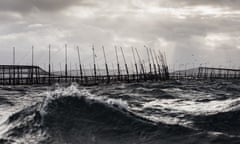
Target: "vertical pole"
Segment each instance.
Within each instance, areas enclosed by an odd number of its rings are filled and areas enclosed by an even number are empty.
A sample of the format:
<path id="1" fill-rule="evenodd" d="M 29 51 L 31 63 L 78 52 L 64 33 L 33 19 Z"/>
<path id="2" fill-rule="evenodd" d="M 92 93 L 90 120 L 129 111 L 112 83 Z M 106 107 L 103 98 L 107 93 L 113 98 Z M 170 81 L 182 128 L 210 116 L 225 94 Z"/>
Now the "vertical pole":
<path id="1" fill-rule="evenodd" d="M 136 73 L 136 79 L 138 82 L 139 78 L 138 73 L 138 69 L 135 55 L 134 50 L 134 48 L 132 46 L 132 51 L 135 65 Z"/>
<path id="2" fill-rule="evenodd" d="M 3 77 L 2 75 L 3 79 L 3 84 L 7 83 L 6 82 L 5 77 L 5 67 L 3 65 Z"/>
<path id="3" fill-rule="evenodd" d="M 20 84 L 21 84 L 25 83 L 23 81 L 23 75 L 22 66 L 20 69 Z"/>
<path id="4" fill-rule="evenodd" d="M 84 64 L 82 64 L 82 68 L 84 77 L 83 76 L 84 80 L 83 83 L 84 81 L 87 85 L 88 79 L 88 78 L 86 70 Z"/>
<path id="5" fill-rule="evenodd" d="M 34 61 L 34 46 L 32 46 L 32 66 L 31 79 L 32 85 L 34 81 L 33 78 L 34 80 L 34 67 L 33 69 Z"/>
<path id="6" fill-rule="evenodd" d="M 19 66 L 17 66 L 17 84 L 20 84 L 20 75 Z"/>
<path id="7" fill-rule="evenodd" d="M 139 61 L 139 62 L 141 66 L 142 72 L 144 79 L 145 80 L 146 80 L 145 73 L 145 71 L 143 63 L 137 50 L 137 48 L 135 48 L 135 50 L 137 54 Z"/>
<path id="8" fill-rule="evenodd" d="M 15 65 L 15 47 L 13 47 L 13 65 Z"/>
<path id="9" fill-rule="evenodd" d="M 187 77 L 187 63 L 185 63 L 185 80 Z M 203 70 L 202 68 L 201 70 Z"/>
<path id="10" fill-rule="evenodd" d="M 34 46 L 32 46 L 32 67 L 34 64 Z"/>
<path id="11" fill-rule="evenodd" d="M 68 73 L 69 77 L 69 81 L 71 84 L 72 80 L 72 65 L 70 61 L 69 70 L 69 75 Z"/>
<path id="12" fill-rule="evenodd" d="M 67 56 L 67 51 L 68 53 L 67 48 L 67 44 L 65 44 L 65 82 L 67 82 L 68 71 L 68 67 L 67 64 L 68 62 L 67 59 L 68 61 Z"/>
<path id="13" fill-rule="evenodd" d="M 163 52 L 164 58 L 164 62 L 167 67 L 167 63 L 166 54 L 167 53 Z"/>
<path id="14" fill-rule="evenodd" d="M 4 84 L 3 83 L 3 74 L 2 76 L 3 72 L 3 68 L 4 67 L 0 66 L 0 79 L 1 77 L 0 81 L 0 85 Z"/>
<path id="15" fill-rule="evenodd" d="M 198 67 L 197 78 L 200 78 L 201 74 L 201 67 L 202 66 Z"/>
<path id="16" fill-rule="evenodd" d="M 153 64 L 154 68 L 155 79 L 157 79 L 157 73 L 156 66 L 153 55 L 152 51 L 153 50 L 149 48 L 151 57 L 152 59 Z"/>
<path id="17" fill-rule="evenodd" d="M 110 81 L 109 73 L 107 61 L 105 51 L 104 46 L 102 46 L 104 57 L 106 70 L 107 78 L 107 83 L 111 82 Z"/>
<path id="18" fill-rule="evenodd" d="M 120 80 L 120 73 L 121 75 L 120 70 L 120 66 L 118 57 L 117 48 L 115 45 L 115 50 L 117 63 L 118 76 L 118 80 Z"/>
<path id="19" fill-rule="evenodd" d="M 87 76 L 86 71 L 83 63 L 82 66 L 82 71 L 84 76 L 83 77 L 83 83 L 86 82 L 87 82 Z"/>
<path id="20" fill-rule="evenodd" d="M 127 75 L 127 79 L 129 82 L 129 73 L 128 68 L 125 57 L 122 47 L 120 47 L 122 55 L 124 60 L 126 73 Z"/>
<path id="21" fill-rule="evenodd" d="M 9 72 L 9 85 L 11 85 L 11 69 L 12 68 L 8 67 L 8 72 L 9 70 L 8 74 Z"/>
<path id="22" fill-rule="evenodd" d="M 164 57 L 160 50 L 159 49 L 159 53 L 161 60 L 160 58 L 162 65 L 163 75 L 164 79 L 168 79 L 169 78 L 168 71 L 165 60 L 164 61 Z M 173 67 L 173 72 L 175 68 L 175 64 Z"/>
<path id="23" fill-rule="evenodd" d="M 36 68 L 36 73 L 35 71 L 36 75 L 36 82 L 38 85 L 39 81 L 39 71 L 40 67 L 38 65 Z"/>
<path id="24" fill-rule="evenodd" d="M 48 84 L 51 84 L 51 79 L 50 81 L 51 75 L 51 45 L 49 43 L 49 64 L 48 68 L 49 66 L 48 71 L 49 69 L 48 76 Z"/>
<path id="25" fill-rule="evenodd" d="M 240 79 L 240 67 L 238 70 L 238 79 Z"/>
<path id="26" fill-rule="evenodd" d="M 165 70 L 166 74 L 166 78 L 169 79 L 169 73 L 167 60 L 165 51 L 164 53 L 164 58 L 165 68 L 166 66 Z"/>
<path id="27" fill-rule="evenodd" d="M 78 57 L 79 65 L 80 73 L 80 77 L 82 83 L 83 77 L 82 64 L 81 64 L 80 51 L 78 46 L 77 45 Z"/>
<path id="28" fill-rule="evenodd" d="M 13 47 L 13 65 L 12 69 L 13 73 L 13 84 L 15 84 L 15 47 Z"/>
<path id="29" fill-rule="evenodd" d="M 162 64 L 161 59 L 161 58 L 158 54 L 157 56 L 159 64 L 159 75 L 161 80 L 162 80 L 164 76 L 163 75 L 163 71 L 161 69 Z"/>
<path id="30" fill-rule="evenodd" d="M 153 52 L 155 59 L 158 70 L 158 75 L 157 79 L 160 78 L 161 78 L 160 66 L 156 53 L 155 49 L 153 49 Z"/>
<path id="31" fill-rule="evenodd" d="M 93 53 L 93 57 L 94 71 L 94 78 L 95 84 L 97 82 L 97 78 L 96 69 L 96 64 L 95 57 L 96 57 L 95 53 L 94 44 L 92 47 Z"/>
<path id="32" fill-rule="evenodd" d="M 166 54 L 164 51 L 164 58 L 165 68 L 166 78 L 169 79 L 169 75 L 168 66 Z"/>
<path id="33" fill-rule="evenodd" d="M 54 64 L 52 62 L 51 66 L 51 70 L 53 74 L 55 70 L 54 69 Z M 51 77 L 51 83 L 54 83 L 55 82 L 55 78 L 53 77 Z"/>
<path id="34" fill-rule="evenodd" d="M 148 57 L 149 66 L 150 76 L 152 74 L 152 70 L 151 65 L 150 56 L 148 48 L 145 46 L 144 47 L 146 48 Z"/>

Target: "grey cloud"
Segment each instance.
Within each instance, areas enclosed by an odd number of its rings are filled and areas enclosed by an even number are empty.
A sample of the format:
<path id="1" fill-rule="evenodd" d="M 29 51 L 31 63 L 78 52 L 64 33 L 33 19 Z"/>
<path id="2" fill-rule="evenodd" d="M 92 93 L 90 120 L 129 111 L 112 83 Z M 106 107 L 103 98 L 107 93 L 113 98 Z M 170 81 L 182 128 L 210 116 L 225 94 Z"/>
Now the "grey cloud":
<path id="1" fill-rule="evenodd" d="M 191 17 L 183 20 L 169 17 L 154 16 L 145 14 L 148 15 L 140 19 L 130 15 L 126 16 L 125 15 L 109 20 L 107 16 L 105 17 L 98 18 L 88 22 L 88 25 L 92 25 L 96 27 L 99 27 L 105 30 L 109 30 L 113 32 L 118 34 L 123 37 L 128 37 L 137 38 L 141 40 L 150 40 L 155 38 L 162 37 L 165 39 L 172 41 L 180 41 L 183 39 L 189 39 L 194 36 L 200 36 L 205 37 L 209 33 L 235 33 L 240 28 L 238 20 L 230 20 L 227 18 L 217 17 L 219 18 L 212 18 L 200 19 L 197 17 Z M 99 21 L 96 25 L 95 21 Z"/>
<path id="2" fill-rule="evenodd" d="M 236 48 L 239 43 L 231 38 L 240 36 L 239 14 L 237 14 L 217 17 L 209 15 L 201 15 L 194 13 L 184 18 L 186 19 L 180 19 L 170 13 L 163 15 L 157 12 L 143 12 L 149 7 L 143 7 L 150 4 L 156 7 L 155 3 L 159 3 L 159 8 L 164 7 L 178 7 L 204 5 L 223 7 L 236 8 L 239 2 L 235 1 L 228 2 L 220 0 L 218 4 L 216 0 L 210 1 L 204 0 L 200 1 L 180 0 L 142 1 L 145 5 L 141 6 L 137 2 L 124 0 L 120 2 L 117 0 L 105 0 L 100 2 L 93 0 L 88 1 L 86 0 L 9 0 L 7 1 L 0 1 L 0 47 L 10 47 L 15 44 L 24 53 L 28 53 L 25 49 L 30 48 L 32 44 L 41 49 L 45 50 L 49 43 L 58 44 L 54 47 L 62 48 L 65 43 L 72 44 L 71 47 L 75 44 L 79 44 L 84 50 L 82 55 L 91 55 L 91 45 L 96 43 L 96 47 L 100 47 L 105 44 L 107 52 L 114 53 L 113 45 L 117 44 L 125 46 L 126 55 L 131 55 L 131 49 L 128 47 L 132 45 L 141 49 L 145 43 L 153 48 L 157 49 L 161 48 L 158 39 L 161 39 L 172 46 L 170 47 L 166 46 L 167 49 L 173 49 L 173 53 L 171 58 L 173 62 L 183 63 L 197 59 L 199 63 L 206 61 L 210 61 L 213 56 L 206 45 L 205 38 L 208 34 L 225 34 L 231 37 L 228 41 L 219 44 L 214 52 L 218 53 L 226 49 L 230 53 L 239 54 L 239 49 Z M 81 13 L 79 13 L 80 17 L 70 15 L 66 15 L 59 11 L 67 9 L 72 6 L 83 6 L 90 11 L 93 6 L 95 10 L 85 17 L 81 17 Z M 61 55 L 55 57 L 56 61 L 61 61 Z M 203 59 L 202 56 L 207 56 L 208 58 Z M 109 59 L 114 56 L 109 54 Z M 101 55 L 101 49 L 97 49 Z M 196 57 L 192 57 L 193 53 Z M 28 14 L 26 16 L 21 14 Z M 80 9 L 83 7 L 77 7 Z M 81 12 L 85 12 L 83 9 Z"/>
<path id="3" fill-rule="evenodd" d="M 30 12 L 34 10 L 41 11 L 52 11 L 50 12 L 61 10 L 67 7 L 75 5 L 83 5 L 87 6 L 94 5 L 94 3 L 90 0 L 89 1 L 85 0 L 1 0 L 0 3 L 0 11 L 13 11 L 22 13 L 26 13 Z"/>
<path id="4" fill-rule="evenodd" d="M 158 4 L 163 6 L 172 7 L 177 7 L 194 6 L 207 6 L 220 7 L 234 9 L 239 9 L 240 7 L 240 1 L 238 0 L 158 0 Z"/>

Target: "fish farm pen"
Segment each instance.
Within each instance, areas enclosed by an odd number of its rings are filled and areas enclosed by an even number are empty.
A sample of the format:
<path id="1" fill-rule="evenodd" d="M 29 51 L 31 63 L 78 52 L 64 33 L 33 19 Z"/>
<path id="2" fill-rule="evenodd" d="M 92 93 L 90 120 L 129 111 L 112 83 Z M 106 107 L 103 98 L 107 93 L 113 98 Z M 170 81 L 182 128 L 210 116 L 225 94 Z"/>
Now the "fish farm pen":
<path id="1" fill-rule="evenodd" d="M 60 74 L 50 73 L 38 66 L 16 65 L 0 65 L 0 85 L 25 85 L 40 84 L 47 85 L 45 84 L 64 83 L 68 83 L 75 82 L 81 85 L 91 85 L 104 83 L 125 82 L 132 82 L 157 81 L 161 81 L 171 79 L 179 80 L 184 79 L 240 79 L 240 69 L 230 69 L 220 68 L 200 67 L 196 69 L 199 71 L 190 73 L 187 74 L 183 72 L 178 72 L 173 74 L 169 74 L 167 66 L 160 67 L 158 64 L 158 69 L 151 71 L 147 72 L 143 69 L 137 73 L 125 74 L 121 74 L 122 70 L 119 69 L 118 74 L 110 74 L 106 72 L 107 74 L 97 75 L 97 69 L 93 70 L 96 75 L 84 75 L 81 72 L 77 75 L 72 75 L 71 72 L 65 72 L 65 74 L 69 73 L 69 75 L 64 75 Z"/>
<path id="2" fill-rule="evenodd" d="M 34 47 L 32 47 L 32 65 L 15 65 L 15 47 L 13 47 L 13 65 L 0 65 L 0 85 L 21 85 L 46 84 L 63 83 L 67 83 L 76 82 L 82 85 L 91 85 L 104 83 L 123 82 L 133 82 L 152 81 L 165 80 L 169 79 L 169 75 L 168 68 L 166 60 L 166 56 L 159 51 L 158 54 L 153 50 L 144 46 L 147 51 L 149 64 L 147 69 L 144 62 L 141 58 L 136 48 L 132 48 L 132 52 L 134 60 L 134 65 L 130 68 L 127 63 L 122 47 L 120 47 L 122 58 L 124 62 L 123 67 L 120 67 L 119 56 L 118 57 L 117 47 L 115 47 L 116 59 L 116 69 L 114 73 L 110 73 L 111 70 L 109 69 L 104 47 L 102 47 L 104 59 L 105 63 L 104 74 L 99 74 L 95 58 L 96 56 L 94 46 L 92 47 L 93 57 L 93 69 L 90 70 L 91 74 L 85 73 L 86 69 L 83 68 L 83 63 L 81 62 L 80 53 L 79 47 L 77 47 L 77 51 L 79 67 L 77 70 L 77 74 L 72 74 L 72 69 L 68 68 L 67 45 L 65 45 L 65 70 L 60 72 L 61 73 L 52 71 L 51 64 L 52 66 L 51 57 L 51 45 L 49 45 L 49 56 L 48 60 L 49 62 L 48 66 L 48 70 L 45 70 L 39 66 L 34 66 Z M 135 72 L 129 72 L 130 69 Z"/>
<path id="3" fill-rule="evenodd" d="M 240 79 L 240 69 L 233 69 L 221 68 L 217 68 L 203 67 L 199 67 L 198 69 L 198 73 L 197 77 L 200 78 L 211 78 L 228 79 Z"/>
<path id="4" fill-rule="evenodd" d="M 178 80 L 185 79 L 240 79 L 240 69 L 213 68 L 209 67 L 202 67 L 179 71 L 171 72 L 170 74 L 166 58 L 166 55 L 159 51 L 156 53 L 154 49 L 149 48 L 145 46 L 148 58 L 147 63 L 141 58 L 136 48 L 132 48 L 132 53 L 134 64 L 130 68 L 125 57 L 122 47 L 120 47 L 121 55 L 124 63 L 120 66 L 118 51 L 115 45 L 116 63 L 116 69 L 109 69 L 106 55 L 104 47 L 102 47 L 104 59 L 104 72 L 100 73 L 96 63 L 95 57 L 96 57 L 94 46 L 92 48 L 93 56 L 93 67 L 90 71 L 90 73 L 86 73 L 87 70 L 83 67 L 84 65 L 81 60 L 79 47 L 77 46 L 78 68 L 74 70 L 78 73 L 72 74 L 73 70 L 68 68 L 67 45 L 65 45 L 65 70 L 60 72 L 52 71 L 51 52 L 51 44 L 49 46 L 48 70 L 41 68 L 40 66 L 34 65 L 34 47 L 32 47 L 32 65 L 15 65 L 15 47 L 13 47 L 13 65 L 0 65 L 0 85 L 32 85 L 36 84 L 43 85 L 50 85 L 56 83 L 70 83 L 75 82 L 81 85 L 93 85 L 105 83 L 124 82 L 130 82 L 159 81 L 167 80 L 172 79 Z"/>
<path id="5" fill-rule="evenodd" d="M 164 70 L 156 72 L 157 73 L 147 73 L 131 74 L 107 75 L 81 76 L 73 76 L 52 74 L 47 72 L 38 66 L 13 65 L 0 65 L 0 84 L 3 85 L 22 85 L 43 84 L 64 83 L 78 82 L 77 83 L 84 85 L 88 85 L 104 83 L 111 83 L 119 81 L 124 82 L 138 82 L 151 80 L 153 81 L 164 80 L 168 79 L 168 73 L 166 67 Z"/>
<path id="6" fill-rule="evenodd" d="M 200 79 L 198 80 L 203 79 L 240 79 L 240 69 L 232 69 L 222 68 L 204 67 L 199 67 L 197 68 L 186 70 L 177 71 L 170 74 L 170 79 Z"/>

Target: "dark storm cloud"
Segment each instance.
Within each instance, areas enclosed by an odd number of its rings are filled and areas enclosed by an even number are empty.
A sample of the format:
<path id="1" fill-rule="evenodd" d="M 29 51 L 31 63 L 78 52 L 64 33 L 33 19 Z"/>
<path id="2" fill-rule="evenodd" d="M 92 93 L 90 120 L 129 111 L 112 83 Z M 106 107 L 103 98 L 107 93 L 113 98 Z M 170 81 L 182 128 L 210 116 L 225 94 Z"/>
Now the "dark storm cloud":
<path id="1" fill-rule="evenodd" d="M 83 5 L 87 6 L 94 5 L 94 3 L 90 0 L 89 1 L 85 0 L 1 0 L 0 3 L 0 11 L 13 11 L 22 13 L 26 13 L 32 11 L 32 10 L 49 11 L 56 11 L 61 10 L 67 7 L 75 5 Z"/>

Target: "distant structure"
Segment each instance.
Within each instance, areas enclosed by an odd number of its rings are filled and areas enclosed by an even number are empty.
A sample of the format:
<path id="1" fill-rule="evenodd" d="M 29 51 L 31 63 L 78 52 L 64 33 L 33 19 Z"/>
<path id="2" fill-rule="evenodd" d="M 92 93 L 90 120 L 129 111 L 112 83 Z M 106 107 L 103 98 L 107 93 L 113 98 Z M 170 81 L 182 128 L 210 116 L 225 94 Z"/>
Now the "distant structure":
<path id="1" fill-rule="evenodd" d="M 3 85 L 17 85 L 34 84 L 38 84 L 45 83 L 46 78 L 50 74 L 38 66 L 20 65 L 0 65 L 0 84 Z"/>
<path id="2" fill-rule="evenodd" d="M 197 77 L 200 78 L 204 78 L 217 79 L 215 78 L 222 79 L 240 79 L 240 69 L 235 69 L 219 68 L 204 67 L 200 67 L 199 66 L 198 71 Z"/>
<path id="3" fill-rule="evenodd" d="M 96 56 L 94 46 L 92 47 L 93 55 L 93 64 L 92 75 L 87 74 L 85 73 L 86 69 L 83 68 L 83 64 L 81 60 L 79 47 L 77 47 L 77 51 L 79 67 L 76 74 L 72 74 L 71 70 L 68 69 L 67 45 L 65 45 L 65 71 L 62 75 L 62 71 L 59 73 L 51 71 L 51 45 L 49 45 L 49 60 L 48 70 L 45 70 L 39 66 L 34 65 L 34 47 L 32 46 L 32 65 L 15 65 L 15 47 L 13 47 L 13 65 L 0 65 L 0 85 L 50 85 L 56 83 L 69 83 L 76 82 L 82 85 L 93 85 L 105 83 L 124 82 L 132 82 L 155 81 L 169 80 L 169 75 L 168 68 L 166 60 L 166 56 L 159 51 L 158 55 L 154 50 L 153 50 L 145 46 L 147 50 L 148 54 L 149 64 L 149 69 L 145 68 L 144 62 L 141 58 L 136 48 L 132 48 L 132 50 L 134 61 L 134 66 L 135 72 L 129 73 L 129 66 L 126 61 L 123 49 L 120 47 L 121 54 L 124 61 L 124 69 L 120 68 L 119 58 L 118 54 L 117 47 L 115 47 L 116 56 L 117 74 L 113 73 L 111 75 L 109 68 L 105 51 L 104 46 L 102 46 L 105 64 L 105 72 L 100 74 L 97 71 L 100 69 L 97 69 L 95 57 Z M 152 64 L 154 69 L 152 71 Z M 125 71 L 125 73 L 122 72 Z"/>
<path id="4" fill-rule="evenodd" d="M 182 70 L 173 72 L 170 74 L 170 79 L 240 79 L 240 69 L 233 69 L 223 68 L 205 67 L 197 67 L 199 68 L 194 68 L 186 70 Z"/>

